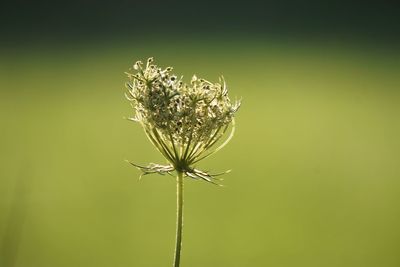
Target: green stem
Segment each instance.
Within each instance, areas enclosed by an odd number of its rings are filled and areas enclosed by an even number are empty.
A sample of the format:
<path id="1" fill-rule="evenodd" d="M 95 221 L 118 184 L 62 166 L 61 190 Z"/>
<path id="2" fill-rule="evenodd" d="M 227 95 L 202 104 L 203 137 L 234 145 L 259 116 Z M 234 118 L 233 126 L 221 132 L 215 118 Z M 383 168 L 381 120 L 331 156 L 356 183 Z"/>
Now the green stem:
<path id="1" fill-rule="evenodd" d="M 178 170 L 177 181 L 177 207 L 176 228 L 176 242 L 175 251 L 174 262 L 173 267 L 179 267 L 180 265 L 180 260 L 182 241 L 183 216 L 183 173 L 179 171 Z"/>

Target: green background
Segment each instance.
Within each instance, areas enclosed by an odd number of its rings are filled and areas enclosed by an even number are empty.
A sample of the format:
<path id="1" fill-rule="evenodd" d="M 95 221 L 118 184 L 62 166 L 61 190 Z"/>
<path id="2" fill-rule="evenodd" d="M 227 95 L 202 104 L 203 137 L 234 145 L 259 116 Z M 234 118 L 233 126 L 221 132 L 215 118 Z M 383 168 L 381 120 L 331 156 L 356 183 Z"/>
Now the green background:
<path id="1" fill-rule="evenodd" d="M 140 172 L 126 163 L 125 159 L 141 164 L 166 162 L 148 141 L 139 124 L 124 120 L 134 113 L 124 95 L 125 72 L 137 60 L 154 56 L 158 65 L 170 66 L 188 82 L 192 74 L 214 81 L 224 74 L 232 99 L 243 99 L 236 118 L 236 133 L 231 143 L 218 153 L 198 164 L 197 168 L 217 172 L 232 169 L 224 178 L 224 188 L 189 179 L 185 179 L 185 210 L 182 267 L 245 267 L 249 266 L 300 267 L 400 267 L 400 90 L 400 54 L 395 9 L 389 6 L 358 5 L 351 2 L 330 4 L 313 2 L 292 5 L 287 1 L 253 5 L 249 3 L 200 3 L 189 5 L 159 1 L 110 3 L 89 0 L 64 2 L 60 6 L 48 1 L 19 1 L 20 6 L 5 5 L 0 14 L 0 196 L 0 267 L 151 267 L 172 265 L 175 227 L 175 182 L 172 177 L 154 175 L 138 180 Z"/>
<path id="2" fill-rule="evenodd" d="M 199 164 L 200 168 L 217 171 L 232 169 L 225 177 L 222 188 L 187 178 L 185 182 L 185 221 L 182 265 L 188 266 L 398 266 L 400 262 L 398 250 L 400 245 L 400 181 L 399 68 L 399 55 L 391 51 L 360 49 L 322 44 L 296 46 L 264 40 L 242 43 L 220 42 L 180 42 L 164 45 L 125 42 L 118 45 L 61 47 L 45 50 L 38 47 L 25 51 L 11 51 L 2 55 L 0 113 L 1 118 L 0 147 L 0 231 L 2 266 L 169 266 L 172 260 L 175 222 L 175 180 L 167 176 L 147 176 L 138 182 L 139 171 L 124 162 L 126 158 L 143 165 L 149 162 L 164 163 L 163 159 L 146 139 L 140 125 L 123 119 L 133 112 L 124 97 L 124 73 L 135 60 L 153 56 L 161 66 L 174 65 L 176 73 L 182 73 L 188 80 L 192 73 L 215 81 L 220 74 L 225 75 L 232 97 L 242 98 L 242 106 L 237 115 L 237 132 L 231 143 L 216 155 Z"/>

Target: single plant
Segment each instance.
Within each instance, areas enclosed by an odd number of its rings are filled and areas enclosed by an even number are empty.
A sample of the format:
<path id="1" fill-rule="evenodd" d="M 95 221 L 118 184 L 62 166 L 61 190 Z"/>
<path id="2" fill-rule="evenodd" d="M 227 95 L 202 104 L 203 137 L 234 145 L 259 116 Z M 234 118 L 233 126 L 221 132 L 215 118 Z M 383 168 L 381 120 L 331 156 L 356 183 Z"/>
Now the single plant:
<path id="1" fill-rule="evenodd" d="M 234 132 L 234 115 L 240 106 L 240 101 L 231 102 L 228 96 L 228 91 L 223 77 L 219 78 L 219 83 L 214 83 L 198 78 L 194 75 L 191 80 L 190 84 L 185 84 L 182 79 L 171 73 L 172 67 L 163 69 L 153 64 L 153 58 L 149 58 L 145 66 L 138 60 L 133 66 L 133 73 L 126 73 L 129 79 L 126 85 L 127 91 L 126 96 L 131 103 L 135 111 L 135 116 L 129 119 L 141 124 L 149 140 L 167 160 L 168 165 L 163 165 L 151 163 L 147 166 L 141 166 L 131 162 L 129 163 L 141 170 L 143 175 L 156 173 L 164 175 L 176 171 L 177 193 L 177 212 L 176 243 L 173 267 L 179 267 L 182 239 L 183 215 L 183 180 L 184 176 L 203 180 L 217 185 L 218 176 L 225 173 L 213 174 L 195 168 L 194 164 L 218 151 L 230 141 Z M 223 143 L 222 138 L 230 128 L 230 134 Z"/>

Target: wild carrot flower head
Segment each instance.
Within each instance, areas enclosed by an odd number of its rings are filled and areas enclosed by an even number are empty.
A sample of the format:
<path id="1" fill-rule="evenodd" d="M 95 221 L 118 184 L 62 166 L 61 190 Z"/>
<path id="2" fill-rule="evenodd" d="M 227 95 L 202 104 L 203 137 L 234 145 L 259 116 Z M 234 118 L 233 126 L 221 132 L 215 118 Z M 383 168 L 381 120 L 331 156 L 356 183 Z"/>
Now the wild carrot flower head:
<path id="1" fill-rule="evenodd" d="M 167 160 L 169 165 L 150 164 L 149 166 L 144 167 L 131 163 L 143 171 L 143 174 L 158 173 L 162 174 L 169 173 L 175 170 L 182 172 L 188 176 L 197 179 L 203 179 L 212 183 L 216 176 L 193 168 L 193 164 L 211 155 L 226 145 L 233 136 L 234 128 L 234 116 L 240 105 L 239 101 L 231 102 L 225 81 L 222 76 L 216 84 L 203 79 L 193 76 L 189 85 L 184 83 L 181 77 L 174 75 L 171 67 L 161 68 L 153 63 L 153 58 L 149 58 L 145 65 L 139 60 L 133 66 L 134 73 L 127 73 L 129 80 L 126 84 L 127 91 L 126 96 L 131 103 L 135 111 L 134 117 L 129 119 L 141 123 L 148 138 Z M 214 148 L 225 134 L 229 128 L 231 132 L 229 136 L 219 147 Z"/>

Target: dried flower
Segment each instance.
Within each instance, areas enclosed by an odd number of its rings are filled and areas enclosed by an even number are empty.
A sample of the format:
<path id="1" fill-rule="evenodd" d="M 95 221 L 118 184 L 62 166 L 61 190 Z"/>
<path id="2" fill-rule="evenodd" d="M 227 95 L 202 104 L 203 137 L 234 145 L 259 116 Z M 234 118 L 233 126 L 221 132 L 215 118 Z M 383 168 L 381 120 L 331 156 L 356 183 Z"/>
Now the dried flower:
<path id="1" fill-rule="evenodd" d="M 239 100 L 232 103 L 228 96 L 228 92 L 224 77 L 220 78 L 218 83 L 213 83 L 193 76 L 189 85 L 184 83 L 181 78 L 171 73 L 172 67 L 162 69 L 153 63 L 153 58 L 149 58 L 145 65 L 139 60 L 133 66 L 134 73 L 127 73 L 129 80 L 126 84 L 127 91 L 126 96 L 135 110 L 135 116 L 129 120 L 138 122 L 142 125 L 148 138 L 167 160 L 170 165 L 151 164 L 145 167 L 130 163 L 142 171 L 144 175 L 153 173 L 168 174 L 175 170 L 195 179 L 202 179 L 209 182 L 215 183 L 216 176 L 221 174 L 212 174 L 193 168 L 194 164 L 216 152 L 228 143 L 234 134 L 234 116 L 240 105 Z M 229 129 L 231 131 L 227 139 L 219 147 L 214 148 Z"/>

